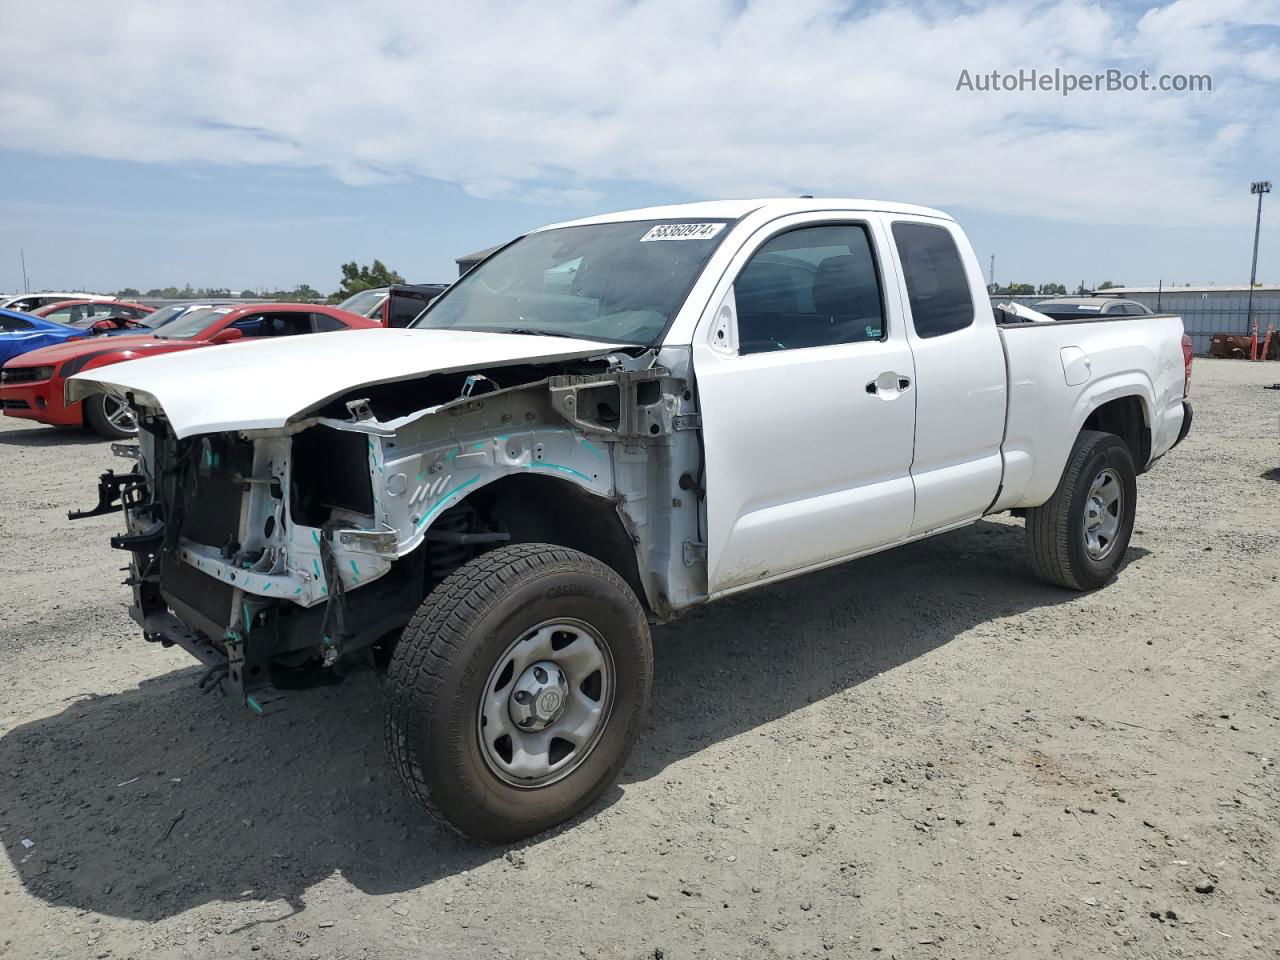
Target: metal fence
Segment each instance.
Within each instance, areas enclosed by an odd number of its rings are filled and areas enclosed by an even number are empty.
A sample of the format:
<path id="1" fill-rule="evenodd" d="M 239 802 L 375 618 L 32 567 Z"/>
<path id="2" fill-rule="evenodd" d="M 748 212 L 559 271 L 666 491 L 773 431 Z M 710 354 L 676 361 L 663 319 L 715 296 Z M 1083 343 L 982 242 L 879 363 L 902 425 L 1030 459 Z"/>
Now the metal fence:
<path id="1" fill-rule="evenodd" d="M 1155 312 L 1178 314 L 1183 318 L 1185 331 L 1192 337 L 1194 353 L 1201 355 L 1208 354 L 1211 336 L 1216 333 L 1246 335 L 1251 332 L 1248 320 L 1248 294 L 1228 295 L 1196 293 L 1179 294 L 1175 288 L 1159 295 L 1142 293 L 1126 294 L 1124 298 L 1142 303 Z M 1258 327 L 1260 341 L 1270 324 L 1280 336 L 1280 298 L 1269 291 L 1263 297 L 1255 293 L 1252 315 Z M 1030 307 L 1045 297 L 998 297 L 992 297 L 992 304 L 1014 301 Z"/>

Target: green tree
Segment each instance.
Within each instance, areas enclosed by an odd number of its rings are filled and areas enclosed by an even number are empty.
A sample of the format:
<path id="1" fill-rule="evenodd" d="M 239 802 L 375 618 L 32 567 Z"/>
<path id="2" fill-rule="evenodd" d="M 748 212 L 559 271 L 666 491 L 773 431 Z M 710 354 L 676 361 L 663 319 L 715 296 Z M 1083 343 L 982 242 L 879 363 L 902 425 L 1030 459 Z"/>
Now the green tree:
<path id="1" fill-rule="evenodd" d="M 1109 280 L 1105 280 L 1099 285 L 1097 289 L 1100 290 L 1105 290 L 1114 288 L 1118 286 L 1122 286 L 1122 284 L 1116 284 Z"/>
<path id="2" fill-rule="evenodd" d="M 379 260 L 375 259 L 371 266 L 361 266 L 354 261 L 341 265 L 342 280 L 339 292 L 344 298 L 368 289 L 406 282 L 400 274 L 390 269 Z"/>
<path id="3" fill-rule="evenodd" d="M 126 287 L 116 292 L 115 297 L 122 299 L 134 299 L 142 295 L 138 289 L 130 287 Z"/>
<path id="4" fill-rule="evenodd" d="M 1036 289 L 1032 284 L 1026 283 L 1011 283 L 997 291 L 997 295 L 1010 296 L 1023 296 L 1036 294 Z"/>

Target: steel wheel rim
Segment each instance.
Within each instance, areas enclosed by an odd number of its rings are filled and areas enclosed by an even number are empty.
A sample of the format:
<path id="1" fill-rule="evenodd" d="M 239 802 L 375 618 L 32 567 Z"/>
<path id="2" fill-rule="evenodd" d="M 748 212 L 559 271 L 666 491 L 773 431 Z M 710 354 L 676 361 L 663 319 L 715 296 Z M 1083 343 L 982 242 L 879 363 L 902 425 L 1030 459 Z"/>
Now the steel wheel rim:
<path id="1" fill-rule="evenodd" d="M 590 756 L 608 724 L 615 698 L 616 678 L 612 654 L 598 632 L 583 621 L 559 617 L 526 630 L 499 656 L 482 689 L 477 714 L 477 728 L 482 755 L 491 772 L 506 784 L 525 789 L 545 787 L 568 776 Z M 558 712 L 549 708 L 558 690 L 566 694 Z M 561 687 L 548 663 L 558 669 L 565 682 Z M 532 694 L 531 698 L 514 699 L 521 692 Z M 545 682 L 538 678 L 539 666 L 547 676 Z M 528 722 L 532 714 L 533 723 L 522 727 L 520 721 Z"/>
<path id="2" fill-rule="evenodd" d="M 132 410 L 127 403 L 118 398 L 110 396 L 103 396 L 103 412 L 105 418 L 115 429 L 132 433 L 137 431 L 136 419 Z"/>
<path id="3" fill-rule="evenodd" d="M 1123 487 L 1118 472 L 1109 467 L 1100 471 L 1093 480 L 1085 500 L 1084 537 L 1086 552 L 1091 559 L 1098 561 L 1106 559 L 1114 548 L 1121 524 L 1123 512 Z"/>

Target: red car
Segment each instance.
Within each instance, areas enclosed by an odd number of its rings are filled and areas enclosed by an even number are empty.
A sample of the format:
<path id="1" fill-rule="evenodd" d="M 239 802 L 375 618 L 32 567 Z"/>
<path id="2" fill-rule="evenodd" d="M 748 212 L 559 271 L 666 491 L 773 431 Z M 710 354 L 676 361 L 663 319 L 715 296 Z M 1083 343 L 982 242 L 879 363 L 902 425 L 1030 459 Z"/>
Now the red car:
<path id="1" fill-rule="evenodd" d="M 0 369 L 0 405 L 6 415 L 59 426 L 88 425 L 107 438 L 122 439 L 135 435 L 138 429 L 131 410 L 123 401 L 100 395 L 67 406 L 64 400 L 65 380 L 75 373 L 127 360 L 259 337 L 284 336 L 381 327 L 380 323 L 332 306 L 304 304 L 250 304 L 241 306 L 227 305 L 183 313 L 145 335 L 117 335 L 107 339 L 75 340 L 23 354 Z"/>
<path id="2" fill-rule="evenodd" d="M 75 327 L 90 328 L 100 332 L 141 326 L 138 321 L 154 312 L 155 308 L 141 304 L 123 301 L 100 301 L 77 299 L 49 304 L 32 311 L 33 315 Z"/>

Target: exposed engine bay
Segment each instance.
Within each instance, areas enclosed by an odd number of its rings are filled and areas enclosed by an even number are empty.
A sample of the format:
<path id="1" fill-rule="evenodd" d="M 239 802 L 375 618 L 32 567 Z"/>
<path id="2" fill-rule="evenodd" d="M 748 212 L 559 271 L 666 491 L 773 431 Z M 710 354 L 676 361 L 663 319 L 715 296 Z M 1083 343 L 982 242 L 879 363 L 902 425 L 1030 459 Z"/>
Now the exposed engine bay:
<path id="1" fill-rule="evenodd" d="M 140 443 L 116 451 L 138 459 L 133 473 L 104 475 L 97 514 L 123 504 L 129 532 L 112 543 L 131 552 L 132 613 L 149 639 L 185 647 L 253 708 L 266 712 L 278 694 L 271 677 L 283 669 L 337 667 L 345 656 L 393 641 L 431 587 L 486 549 L 510 542 L 552 542 L 595 555 L 623 574 L 656 620 L 707 598 L 700 499 L 703 482 L 697 415 L 686 380 L 657 363 L 652 351 L 458 373 L 373 385 L 340 396 L 282 428 L 175 436 L 162 411 L 138 403 Z"/>

